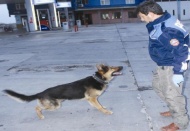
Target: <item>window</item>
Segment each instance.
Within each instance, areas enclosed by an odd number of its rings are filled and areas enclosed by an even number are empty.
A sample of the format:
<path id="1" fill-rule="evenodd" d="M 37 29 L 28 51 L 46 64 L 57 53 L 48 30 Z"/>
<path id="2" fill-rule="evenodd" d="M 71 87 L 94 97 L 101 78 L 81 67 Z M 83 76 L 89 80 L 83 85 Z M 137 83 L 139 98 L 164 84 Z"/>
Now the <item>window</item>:
<path id="1" fill-rule="evenodd" d="M 60 19 L 66 19 L 66 17 L 65 13 L 60 13 Z"/>
<path id="2" fill-rule="evenodd" d="M 112 15 L 112 19 L 121 19 L 122 18 L 121 13 L 122 12 L 114 12 Z"/>
<path id="3" fill-rule="evenodd" d="M 173 15 L 175 15 L 175 10 L 173 10 Z"/>
<path id="4" fill-rule="evenodd" d="M 128 14 L 128 18 L 137 18 L 137 15 L 135 11 L 129 11 Z"/>
<path id="5" fill-rule="evenodd" d="M 185 8 L 183 11 L 183 15 L 185 15 Z"/>
<path id="6" fill-rule="evenodd" d="M 102 21 L 103 20 L 110 19 L 109 14 L 110 13 L 102 13 L 101 16 Z"/>
<path id="7" fill-rule="evenodd" d="M 88 4 L 88 0 L 82 0 L 83 5 L 84 4 Z"/>
<path id="8" fill-rule="evenodd" d="M 110 5 L 110 0 L 100 0 L 100 4 L 103 5 Z"/>
<path id="9" fill-rule="evenodd" d="M 86 1 L 83 0 L 77 0 L 77 4 L 79 8 L 80 8 L 84 7 L 84 3 L 82 3 Z"/>
<path id="10" fill-rule="evenodd" d="M 17 10 L 24 10 L 25 8 L 24 4 L 15 4 L 16 11 Z"/>
<path id="11" fill-rule="evenodd" d="M 82 4 L 82 0 L 77 0 L 77 2 L 76 0 L 77 4 Z"/>
<path id="12" fill-rule="evenodd" d="M 126 2 L 126 4 L 135 4 L 135 0 L 125 0 Z"/>

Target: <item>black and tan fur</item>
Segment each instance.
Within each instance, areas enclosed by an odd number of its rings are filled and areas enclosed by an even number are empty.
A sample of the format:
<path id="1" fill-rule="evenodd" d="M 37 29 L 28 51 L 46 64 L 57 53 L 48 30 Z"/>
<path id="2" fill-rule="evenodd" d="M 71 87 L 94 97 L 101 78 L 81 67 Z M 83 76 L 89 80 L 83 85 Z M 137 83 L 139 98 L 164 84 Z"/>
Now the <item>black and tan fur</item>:
<path id="1" fill-rule="evenodd" d="M 47 89 L 42 92 L 38 93 L 37 94 L 28 96 L 23 94 L 20 94 L 10 90 L 4 90 L 5 93 L 12 97 L 20 100 L 23 101 L 29 102 L 36 99 L 38 100 L 38 104 L 36 108 L 36 110 L 37 114 L 40 119 L 44 119 L 44 117 L 42 114 L 42 110 L 53 110 L 57 109 L 61 107 L 61 103 L 65 100 L 82 99 L 86 99 L 89 103 L 100 111 L 106 114 L 112 114 L 112 112 L 106 109 L 98 102 L 98 98 L 105 90 L 109 81 L 113 79 L 113 77 L 120 74 L 119 71 L 121 71 L 123 67 L 121 66 L 115 67 L 111 67 L 106 65 L 100 64 L 101 65 L 97 65 L 97 67 L 98 71 L 92 76 L 87 77 L 83 79 L 70 83 L 60 85 L 50 88 Z"/>

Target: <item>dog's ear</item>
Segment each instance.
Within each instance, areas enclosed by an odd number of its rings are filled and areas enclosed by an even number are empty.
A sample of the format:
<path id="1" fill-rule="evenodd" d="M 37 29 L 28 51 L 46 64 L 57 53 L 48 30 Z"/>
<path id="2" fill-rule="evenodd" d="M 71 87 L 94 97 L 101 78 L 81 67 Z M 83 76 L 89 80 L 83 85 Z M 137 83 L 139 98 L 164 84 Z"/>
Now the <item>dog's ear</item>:
<path id="1" fill-rule="evenodd" d="M 105 65 L 101 64 L 97 64 L 96 67 L 98 70 L 102 70 L 102 67 Z"/>

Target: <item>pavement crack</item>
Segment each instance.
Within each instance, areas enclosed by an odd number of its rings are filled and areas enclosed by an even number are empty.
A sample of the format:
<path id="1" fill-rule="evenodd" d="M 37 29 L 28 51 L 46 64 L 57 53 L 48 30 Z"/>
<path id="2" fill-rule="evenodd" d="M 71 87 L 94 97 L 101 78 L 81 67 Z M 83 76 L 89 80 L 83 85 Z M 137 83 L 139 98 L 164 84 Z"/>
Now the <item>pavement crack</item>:
<path id="1" fill-rule="evenodd" d="M 126 59 L 127 57 L 126 64 L 129 65 L 127 66 L 131 68 L 131 72 L 133 77 L 134 77 L 135 85 L 137 85 L 138 89 L 139 87 L 137 81 L 137 80 L 134 74 L 134 70 L 132 66 L 131 65 L 130 61 L 128 57 L 128 54 L 126 50 L 124 44 L 124 40 L 123 42 L 122 37 L 117 26 L 117 24 L 115 25 L 118 33 L 119 37 L 120 40 L 126 56 Z"/>
<path id="2" fill-rule="evenodd" d="M 148 124 L 150 131 L 154 131 L 153 128 L 152 119 L 148 113 L 147 114 L 147 110 L 144 102 L 139 92 L 137 99 L 140 101 L 142 109 L 141 108 L 141 113 L 145 114 L 147 122 L 148 122 Z M 121 35 L 117 26 L 116 24 L 117 31 L 119 36 L 119 38 L 121 41 L 121 43 L 123 47 L 125 50 L 126 57 L 128 61 L 127 62 L 129 66 L 130 64 L 131 72 L 133 75 L 135 83 L 135 85 L 137 85 L 139 91 L 139 86 L 140 85 L 138 85 L 136 77 L 135 77 L 133 68 L 130 63 L 130 60 L 128 59 L 128 55 L 124 45 L 124 41 L 122 39 Z M 140 91 L 146 90 L 149 90 L 150 88 L 145 87 L 141 90 Z"/>
<path id="3" fill-rule="evenodd" d="M 143 113 L 146 117 L 150 131 L 155 131 L 153 129 L 153 125 L 151 116 L 148 114 L 146 106 L 142 97 L 139 93 L 137 99 L 140 101 L 142 109 L 141 107 L 141 113 Z"/>

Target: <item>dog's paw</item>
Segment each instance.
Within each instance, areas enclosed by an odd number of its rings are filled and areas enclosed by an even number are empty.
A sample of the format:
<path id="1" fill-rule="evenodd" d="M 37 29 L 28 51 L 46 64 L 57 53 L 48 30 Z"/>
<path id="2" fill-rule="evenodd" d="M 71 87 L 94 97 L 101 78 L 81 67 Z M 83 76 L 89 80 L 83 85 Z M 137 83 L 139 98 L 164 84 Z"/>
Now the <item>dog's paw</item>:
<path id="1" fill-rule="evenodd" d="M 45 117 L 42 115 L 37 117 L 39 117 L 39 119 L 43 120 Z"/>
<path id="2" fill-rule="evenodd" d="M 104 113 L 108 115 L 114 114 L 113 113 L 113 112 L 108 110 L 107 109 Z"/>
<path id="3" fill-rule="evenodd" d="M 105 110 L 107 107 L 103 106 L 102 106 Z"/>

